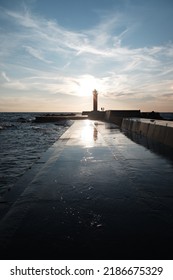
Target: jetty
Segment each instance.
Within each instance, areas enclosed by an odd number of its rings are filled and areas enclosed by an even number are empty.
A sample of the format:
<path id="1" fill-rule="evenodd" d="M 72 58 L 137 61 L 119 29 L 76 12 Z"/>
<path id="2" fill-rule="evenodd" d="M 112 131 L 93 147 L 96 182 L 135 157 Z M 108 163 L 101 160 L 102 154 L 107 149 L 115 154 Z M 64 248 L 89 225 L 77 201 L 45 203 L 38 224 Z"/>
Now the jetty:
<path id="1" fill-rule="evenodd" d="M 88 111 L 76 114 L 64 114 L 60 115 L 52 114 L 46 114 L 41 116 L 37 116 L 34 122 L 40 123 L 51 122 L 59 124 L 65 122 L 69 120 L 87 120 L 87 119 L 106 122 L 115 124 L 123 130 L 127 130 L 144 136 L 154 141 L 173 147 L 173 121 L 167 120 L 162 119 L 158 112 L 150 112 L 144 113 L 139 110 L 119 110 L 97 111 Z"/>
<path id="2" fill-rule="evenodd" d="M 5 193 L 4 202 L 0 204 L 1 213 L 0 218 L 0 246 L 1 258 L 6 259 L 150 259 L 173 259 L 173 171 L 173 159 L 172 148 L 167 145 L 168 153 L 160 153 L 160 147 L 154 151 L 148 144 L 144 145 L 144 138 L 138 134 L 132 137 L 115 124 L 98 120 L 78 119 L 65 132 L 20 179 L 10 192 Z"/>
<path id="3" fill-rule="evenodd" d="M 34 122 L 39 123 L 52 122 L 56 122 L 58 123 L 62 121 L 73 120 L 81 120 L 88 119 L 88 116 L 80 114 L 81 113 L 66 113 L 58 114 L 54 113 L 50 114 L 50 113 L 48 114 L 44 114 L 40 116 L 37 116 L 34 121 Z"/>

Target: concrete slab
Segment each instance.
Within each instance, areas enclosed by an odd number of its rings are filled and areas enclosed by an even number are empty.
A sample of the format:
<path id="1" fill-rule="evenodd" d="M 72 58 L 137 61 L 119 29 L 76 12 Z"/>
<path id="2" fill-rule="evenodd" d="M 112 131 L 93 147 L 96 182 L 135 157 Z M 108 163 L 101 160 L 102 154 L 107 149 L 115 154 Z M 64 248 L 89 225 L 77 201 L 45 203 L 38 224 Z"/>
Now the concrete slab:
<path id="1" fill-rule="evenodd" d="M 21 195 L 16 196 L 11 195 L 7 198 L 10 206 L 2 216 L 0 223 L 0 250 L 1 258 L 14 259 L 159 259 L 173 258 L 173 187 L 173 162 L 162 155 L 157 154 L 143 146 L 135 143 L 119 130 L 116 126 L 87 120 L 77 120 L 64 134 L 43 156 L 33 168 L 36 172 L 30 172 L 27 177 L 26 184 L 24 180 L 18 183 L 14 189 L 20 188 Z"/>

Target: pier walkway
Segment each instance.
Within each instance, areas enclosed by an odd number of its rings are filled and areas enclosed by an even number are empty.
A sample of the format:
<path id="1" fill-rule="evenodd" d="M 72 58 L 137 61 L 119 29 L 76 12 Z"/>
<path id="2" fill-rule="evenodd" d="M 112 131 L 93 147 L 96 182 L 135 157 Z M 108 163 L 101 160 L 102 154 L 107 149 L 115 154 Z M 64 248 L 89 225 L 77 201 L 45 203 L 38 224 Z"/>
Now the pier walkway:
<path id="1" fill-rule="evenodd" d="M 146 148 L 134 142 L 121 132 L 119 128 L 114 125 L 86 120 L 76 120 L 73 124 L 61 137 L 19 181 L 10 194 L 6 197 L 8 209 L 5 204 L 0 222 L 0 251 L 1 259 L 141 259 L 173 259 L 173 161 Z M 13 202 L 15 195 L 20 190 L 20 194 L 16 195 L 16 201 Z"/>

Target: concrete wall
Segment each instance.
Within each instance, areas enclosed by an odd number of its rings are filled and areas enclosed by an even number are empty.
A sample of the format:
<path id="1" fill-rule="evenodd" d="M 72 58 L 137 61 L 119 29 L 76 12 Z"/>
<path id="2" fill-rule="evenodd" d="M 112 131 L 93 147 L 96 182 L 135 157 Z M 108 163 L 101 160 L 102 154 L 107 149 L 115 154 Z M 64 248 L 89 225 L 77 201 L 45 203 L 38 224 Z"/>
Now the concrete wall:
<path id="1" fill-rule="evenodd" d="M 124 118 L 122 122 L 121 128 L 127 130 L 138 133 L 151 139 L 155 141 L 157 141 L 166 145 L 173 147 L 173 122 L 169 121 L 162 121 L 138 119 L 128 118 Z"/>
<path id="2" fill-rule="evenodd" d="M 100 111 L 91 111 L 90 113 L 89 111 L 88 117 L 89 119 L 94 120 L 99 120 L 104 121 L 105 119 L 105 112 L 103 111 L 104 112 Z"/>
<path id="3" fill-rule="evenodd" d="M 140 110 L 109 110 L 105 112 L 105 121 L 111 122 L 117 124 L 115 125 L 121 126 L 123 118 L 132 117 L 130 118 L 135 117 L 140 117 Z"/>
<path id="4" fill-rule="evenodd" d="M 173 127 L 167 127 L 166 132 L 166 134 L 164 140 L 164 144 L 168 145 L 173 147 Z"/>

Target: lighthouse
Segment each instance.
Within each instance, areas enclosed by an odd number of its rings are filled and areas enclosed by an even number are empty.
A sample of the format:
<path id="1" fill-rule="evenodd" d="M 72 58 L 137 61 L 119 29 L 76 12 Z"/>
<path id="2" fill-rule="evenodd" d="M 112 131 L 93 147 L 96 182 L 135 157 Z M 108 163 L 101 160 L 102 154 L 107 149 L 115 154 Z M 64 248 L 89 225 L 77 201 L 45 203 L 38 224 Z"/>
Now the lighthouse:
<path id="1" fill-rule="evenodd" d="M 97 111 L 97 103 L 98 91 L 97 93 L 96 88 L 93 92 L 93 111 Z"/>

